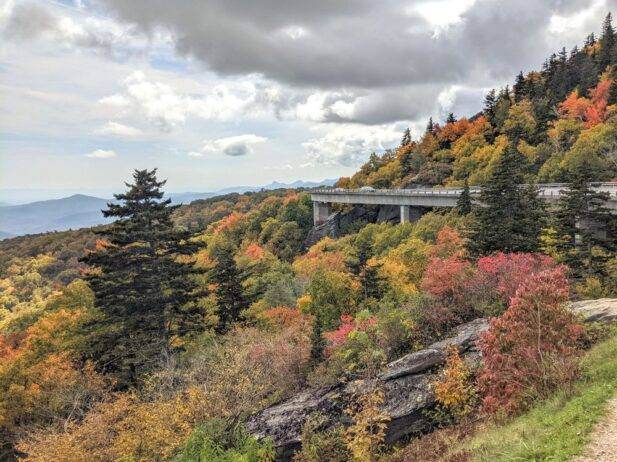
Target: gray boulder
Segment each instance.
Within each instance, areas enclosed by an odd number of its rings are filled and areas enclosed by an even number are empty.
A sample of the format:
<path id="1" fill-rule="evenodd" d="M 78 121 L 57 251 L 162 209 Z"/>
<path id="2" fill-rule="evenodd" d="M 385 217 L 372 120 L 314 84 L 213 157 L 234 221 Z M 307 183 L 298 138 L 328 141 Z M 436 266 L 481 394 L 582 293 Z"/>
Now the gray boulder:
<path id="1" fill-rule="evenodd" d="M 356 380 L 321 389 L 304 391 L 283 402 L 268 408 L 250 418 L 247 423 L 247 430 L 259 438 L 270 437 L 274 442 L 280 460 L 288 460 L 300 444 L 303 425 L 312 414 L 319 413 L 327 418 L 328 426 L 347 423 L 344 411 L 356 396 L 373 389 L 376 385 L 383 389 L 385 401 L 383 409 L 390 417 L 386 437 L 386 443 L 392 443 L 409 434 L 426 430 L 431 425 L 424 413 L 435 405 L 432 384 L 437 378 L 439 366 L 443 365 L 448 347 L 455 345 L 467 360 L 475 362 L 479 361 L 479 355 L 475 347 L 475 342 L 479 334 L 488 328 L 488 322 L 482 318 L 458 327 L 451 338 L 432 344 L 428 348 L 405 356 L 387 365 L 385 371 L 376 378 L 369 380 Z"/>
<path id="2" fill-rule="evenodd" d="M 607 323 L 617 321 L 617 299 L 602 298 L 604 299 L 588 300 L 579 301 L 571 303 L 571 308 L 573 312 L 582 317 L 585 322 L 605 322 Z"/>

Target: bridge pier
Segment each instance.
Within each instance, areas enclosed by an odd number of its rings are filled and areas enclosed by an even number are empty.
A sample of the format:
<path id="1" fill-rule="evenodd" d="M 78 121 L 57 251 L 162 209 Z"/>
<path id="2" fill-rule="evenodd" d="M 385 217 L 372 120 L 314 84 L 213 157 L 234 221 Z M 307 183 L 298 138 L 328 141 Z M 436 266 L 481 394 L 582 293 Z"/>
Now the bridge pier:
<path id="1" fill-rule="evenodd" d="M 329 203 L 313 201 L 313 215 L 314 225 L 317 226 L 323 224 L 327 219 L 330 214 L 330 205 Z"/>
<path id="2" fill-rule="evenodd" d="M 421 207 L 415 207 L 407 205 L 400 205 L 400 223 L 414 222 L 420 219 L 423 213 Z"/>

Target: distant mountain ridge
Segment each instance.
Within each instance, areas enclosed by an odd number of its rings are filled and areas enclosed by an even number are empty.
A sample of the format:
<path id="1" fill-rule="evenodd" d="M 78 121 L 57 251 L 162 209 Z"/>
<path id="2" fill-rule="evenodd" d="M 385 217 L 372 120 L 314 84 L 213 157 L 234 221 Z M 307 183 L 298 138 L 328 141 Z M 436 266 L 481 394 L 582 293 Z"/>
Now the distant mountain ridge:
<path id="1" fill-rule="evenodd" d="M 108 223 L 113 221 L 104 217 L 101 211 L 107 208 L 107 203 L 113 200 L 81 194 L 74 194 L 65 198 L 37 201 L 20 205 L 0 205 L 0 239 L 21 235 L 90 227 Z M 326 179 L 321 182 L 297 181 L 290 183 L 273 182 L 263 186 L 236 186 L 212 192 L 184 192 L 167 194 L 174 204 L 187 204 L 196 200 L 205 199 L 225 194 L 285 188 L 309 188 L 324 185 L 333 185 L 337 179 Z"/>
<path id="2" fill-rule="evenodd" d="M 105 208 L 108 200 L 80 194 L 76 194 L 65 198 L 33 202 L 28 204 L 11 206 L 0 206 L 0 230 L 11 235 L 31 234 L 93 226 L 106 223 L 112 221 L 103 217 L 101 210 Z"/>

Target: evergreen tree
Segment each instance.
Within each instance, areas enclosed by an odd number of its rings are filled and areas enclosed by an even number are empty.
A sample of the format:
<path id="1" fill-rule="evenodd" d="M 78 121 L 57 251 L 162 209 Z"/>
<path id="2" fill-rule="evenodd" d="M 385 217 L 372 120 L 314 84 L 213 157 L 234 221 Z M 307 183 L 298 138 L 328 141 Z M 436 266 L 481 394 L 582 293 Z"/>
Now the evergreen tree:
<path id="1" fill-rule="evenodd" d="M 487 183 L 482 186 L 479 198 L 481 205 L 476 212 L 476 219 L 472 227 L 470 250 L 477 255 L 486 255 L 497 251 L 510 252 L 532 252 L 538 250 L 542 214 L 536 188 L 521 186 L 525 181 L 522 172 L 523 158 L 511 144 L 503 154 L 495 166 L 492 174 Z"/>
<path id="2" fill-rule="evenodd" d="M 606 202 L 609 197 L 607 193 L 594 191 L 591 185 L 595 175 L 593 169 L 586 161 L 572 174 L 567 189 L 561 191 L 555 215 L 556 228 L 560 243 L 560 252 L 566 256 L 566 261 L 578 277 L 594 275 L 602 277 L 604 272 L 604 265 L 609 257 L 617 251 L 616 220 L 606 206 Z"/>
<path id="3" fill-rule="evenodd" d="M 385 280 L 380 274 L 381 264 L 371 264 L 369 265 L 365 265 L 360 275 L 360 281 L 363 293 L 365 299 L 371 298 L 375 299 L 379 299 L 383 296 Z"/>
<path id="4" fill-rule="evenodd" d="M 401 141 L 401 146 L 403 147 L 408 145 L 412 142 L 410 130 L 411 129 L 407 128 L 406 129 L 404 132 L 404 134 Z"/>
<path id="5" fill-rule="evenodd" d="M 513 90 L 515 102 L 519 102 L 526 98 L 526 89 L 525 78 L 522 71 L 520 71 L 516 78 L 515 83 L 513 87 Z"/>
<path id="6" fill-rule="evenodd" d="M 491 89 L 485 97 L 484 101 L 484 105 L 483 112 L 487 120 L 490 124 L 494 126 L 495 122 L 495 110 L 497 103 L 497 98 L 495 89 Z"/>
<path id="7" fill-rule="evenodd" d="M 364 233 L 359 233 L 355 240 L 354 256 L 351 260 L 347 262 L 347 266 L 352 273 L 356 275 L 360 275 L 366 266 L 369 259 L 373 256 L 373 252 L 372 248 L 373 242 L 370 234 Z"/>
<path id="8" fill-rule="evenodd" d="M 601 73 L 605 70 L 607 66 L 611 64 L 611 59 L 615 42 L 615 33 L 612 24 L 612 16 L 609 11 L 604 21 L 602 29 L 602 35 L 600 39 L 600 49 L 597 58 Z"/>
<path id="9" fill-rule="evenodd" d="M 464 187 L 461 194 L 457 200 L 456 209 L 460 215 L 466 215 L 470 213 L 472 209 L 472 203 L 469 185 L 467 179 L 465 179 Z"/>
<path id="10" fill-rule="evenodd" d="M 435 128 L 435 127 L 432 116 L 431 118 L 430 116 L 428 123 L 427 122 L 426 132 L 429 133 L 433 133 Z"/>
<path id="11" fill-rule="evenodd" d="M 243 311 L 249 306 L 243 293 L 242 278 L 234 259 L 234 249 L 229 243 L 217 243 L 211 250 L 211 254 L 215 262 L 214 267 L 211 272 L 210 279 L 216 286 L 215 292 L 218 315 L 219 319 L 216 329 L 217 333 L 224 333 L 228 330 L 232 323 L 237 322 L 241 318 Z"/>
<path id="12" fill-rule="evenodd" d="M 324 359 L 324 352 L 326 345 L 326 341 L 323 336 L 324 322 L 320 311 L 319 310 L 315 316 L 312 326 L 312 329 L 310 338 L 311 344 L 310 357 L 312 365 L 316 365 Z"/>
<path id="13" fill-rule="evenodd" d="M 116 374 L 120 388 L 133 384 L 139 376 L 155 367 L 162 353 L 180 338 L 194 334 L 203 329 L 203 318 L 195 303 L 197 295 L 191 275 L 194 271 L 191 265 L 178 261 L 178 255 L 193 253 L 198 246 L 186 243 L 187 235 L 175 229 L 171 217 L 177 206 L 170 206 L 170 199 L 162 200 L 165 181 L 157 181 L 155 170 L 136 170 L 133 176 L 134 184 L 127 184 L 128 192 L 114 195 L 119 203 L 110 203 L 103 214 L 117 219 L 113 224 L 97 233 L 104 238 L 94 251 L 81 259 L 94 269 L 87 278 L 95 295 L 96 315 L 86 326 L 84 354 L 93 361 L 99 370 Z"/>
<path id="14" fill-rule="evenodd" d="M 446 123 L 454 123 L 456 122 L 456 118 L 452 112 L 450 112 L 446 120 Z"/>

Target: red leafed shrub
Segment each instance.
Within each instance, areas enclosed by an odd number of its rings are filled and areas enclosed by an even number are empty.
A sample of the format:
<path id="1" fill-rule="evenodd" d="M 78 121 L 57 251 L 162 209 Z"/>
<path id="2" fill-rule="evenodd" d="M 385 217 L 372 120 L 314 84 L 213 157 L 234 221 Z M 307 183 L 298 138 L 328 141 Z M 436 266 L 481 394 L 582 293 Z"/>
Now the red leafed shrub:
<path id="1" fill-rule="evenodd" d="M 325 352 L 328 356 L 332 351 L 346 342 L 349 334 L 355 331 L 365 331 L 377 324 L 377 320 L 374 316 L 366 317 L 361 316 L 355 320 L 352 315 L 341 315 L 341 323 L 338 329 L 324 334 L 324 338 L 329 342 Z"/>
<path id="2" fill-rule="evenodd" d="M 489 330 L 482 335 L 479 344 L 483 357 L 483 368 L 478 379 L 479 388 L 483 396 L 483 408 L 490 413 L 501 411 L 510 414 L 523 410 L 535 399 L 547 396 L 559 386 L 570 384 L 577 374 L 577 358 L 576 343 L 583 330 L 571 312 L 565 307 L 568 297 L 568 286 L 565 266 L 557 266 L 532 275 L 519 286 L 506 311 L 501 317 L 492 319 Z"/>
<path id="3" fill-rule="evenodd" d="M 498 253 L 488 257 L 480 258 L 477 262 L 477 282 L 488 289 L 493 289 L 497 291 L 499 298 L 506 307 L 510 300 L 515 294 L 519 286 L 531 276 L 547 269 L 555 268 L 556 263 L 552 258 L 542 254 L 524 253 Z"/>
<path id="4" fill-rule="evenodd" d="M 424 291 L 436 297 L 457 300 L 466 292 L 466 288 L 473 275 L 473 270 L 470 262 L 462 259 L 456 256 L 445 258 L 432 258 L 429 263 L 422 279 L 421 286 Z"/>

